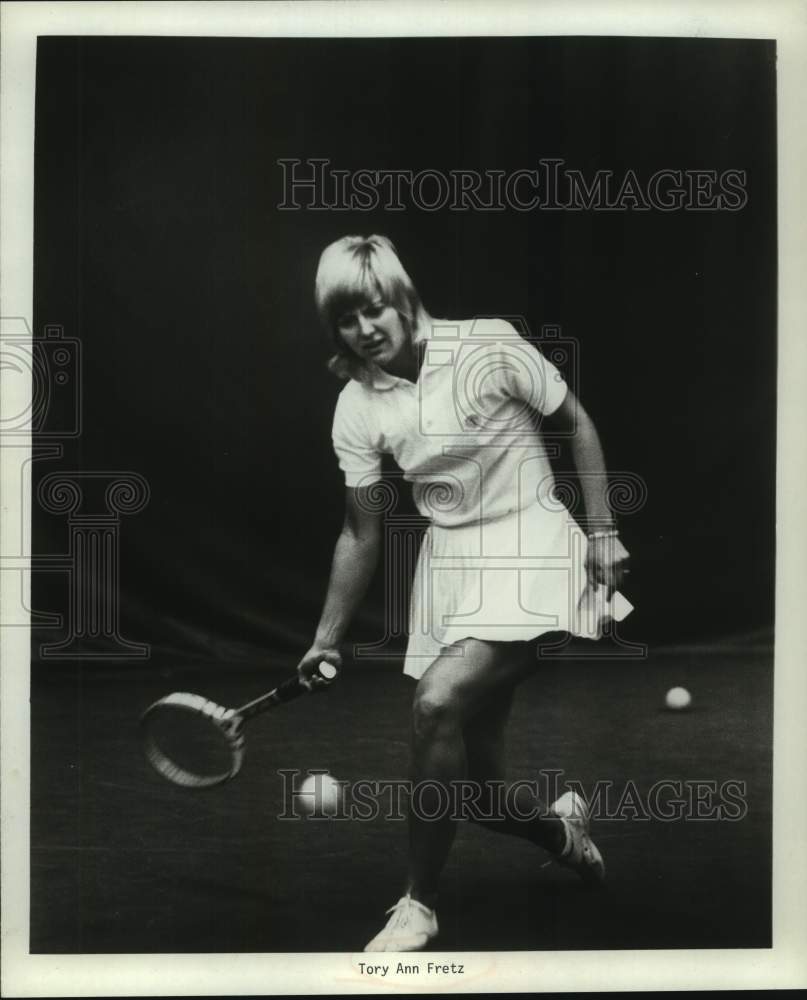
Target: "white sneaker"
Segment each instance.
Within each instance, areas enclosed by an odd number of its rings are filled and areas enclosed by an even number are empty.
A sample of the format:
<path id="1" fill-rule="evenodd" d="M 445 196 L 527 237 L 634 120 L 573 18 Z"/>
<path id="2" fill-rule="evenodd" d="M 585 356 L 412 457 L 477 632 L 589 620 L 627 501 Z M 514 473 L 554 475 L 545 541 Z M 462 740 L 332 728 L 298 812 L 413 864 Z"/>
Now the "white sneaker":
<path id="1" fill-rule="evenodd" d="M 438 934 L 438 925 L 435 911 L 413 899 L 407 894 L 386 912 L 391 915 L 385 927 L 365 947 L 365 952 L 403 951 L 418 951 L 424 949 L 430 940 Z"/>
<path id="2" fill-rule="evenodd" d="M 605 878 L 605 867 L 601 854 L 591 839 L 589 833 L 589 808 L 583 797 L 573 791 L 567 791 L 550 808 L 551 812 L 562 820 L 566 833 L 566 845 L 556 858 L 562 864 L 577 872 L 587 883 L 602 883 Z"/>

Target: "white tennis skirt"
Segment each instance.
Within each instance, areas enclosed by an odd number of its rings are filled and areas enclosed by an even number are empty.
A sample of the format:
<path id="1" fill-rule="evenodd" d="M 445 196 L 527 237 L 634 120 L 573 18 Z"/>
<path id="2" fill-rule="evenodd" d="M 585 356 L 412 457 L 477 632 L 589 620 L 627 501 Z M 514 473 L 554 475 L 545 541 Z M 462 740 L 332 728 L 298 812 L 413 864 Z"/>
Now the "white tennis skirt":
<path id="1" fill-rule="evenodd" d="M 588 539 L 566 509 L 549 509 L 539 503 L 499 518 L 456 527 L 430 526 L 423 538 L 411 593 L 409 613 L 409 638 L 403 673 L 419 679 L 438 656 L 459 640 L 472 637 L 494 641 L 525 641 L 556 630 L 591 639 L 599 638 L 607 620 L 621 621 L 633 607 L 619 591 L 607 602 L 605 587 L 588 583 L 584 566 Z"/>

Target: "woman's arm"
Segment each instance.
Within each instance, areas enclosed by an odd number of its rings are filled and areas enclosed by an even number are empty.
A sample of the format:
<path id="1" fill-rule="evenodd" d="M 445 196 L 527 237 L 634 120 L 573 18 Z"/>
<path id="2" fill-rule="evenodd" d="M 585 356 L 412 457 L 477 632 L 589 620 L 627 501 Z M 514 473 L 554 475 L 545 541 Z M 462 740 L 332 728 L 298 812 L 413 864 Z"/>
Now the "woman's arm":
<path id="1" fill-rule="evenodd" d="M 602 447 L 595 424 L 570 389 L 559 408 L 550 416 L 543 419 L 549 427 L 567 431 L 573 429 L 570 448 L 578 476 L 585 509 L 585 525 L 589 540 L 586 562 L 586 570 L 590 579 L 606 586 L 608 599 L 621 584 L 627 569 L 628 554 L 618 537 L 615 519 L 608 505 L 608 479 Z"/>
<path id="2" fill-rule="evenodd" d="M 367 488 L 357 489 L 347 487 L 346 492 L 345 515 L 344 524 L 335 546 L 329 582 L 322 613 L 313 644 L 298 665 L 297 670 L 303 682 L 310 687 L 324 682 L 312 676 L 317 664 L 324 660 L 341 667 L 341 657 L 338 647 L 343 640 L 351 620 L 366 591 L 377 564 L 381 537 L 381 517 L 364 498 Z"/>

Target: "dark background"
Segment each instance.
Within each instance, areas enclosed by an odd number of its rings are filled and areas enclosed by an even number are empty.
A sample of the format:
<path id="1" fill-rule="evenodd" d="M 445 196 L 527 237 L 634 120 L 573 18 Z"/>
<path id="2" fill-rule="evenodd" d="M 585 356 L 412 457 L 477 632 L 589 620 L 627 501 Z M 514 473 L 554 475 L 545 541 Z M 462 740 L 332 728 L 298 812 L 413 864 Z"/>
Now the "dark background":
<path id="1" fill-rule="evenodd" d="M 324 368 L 330 347 L 315 318 L 312 289 L 318 255 L 328 242 L 351 231 L 391 236 L 433 316 L 523 315 L 533 333 L 553 323 L 578 344 L 581 375 L 574 385 L 601 432 L 610 469 L 641 476 L 648 502 L 621 525 L 635 564 L 628 593 L 637 609 L 619 628 L 624 639 L 649 644 L 647 658 L 546 664 L 520 691 L 511 728 L 511 778 L 554 767 L 585 783 L 634 781 L 643 794 L 657 780 L 743 780 L 749 812 L 742 822 L 597 822 L 595 836 L 609 862 L 608 893 L 593 900 L 525 841 L 491 842 L 489 833 L 463 823 L 443 880 L 440 946 L 451 950 L 770 946 L 772 668 L 776 380 L 775 51 L 773 42 L 638 38 L 290 40 L 42 38 L 38 49 L 35 190 L 35 335 L 54 323 L 82 344 L 83 430 L 59 459 L 34 462 L 34 483 L 55 470 L 140 473 L 149 483 L 151 500 L 143 512 L 120 518 L 121 632 L 152 649 L 149 661 L 55 660 L 32 670 L 31 947 L 32 952 L 355 951 L 377 931 L 404 864 L 404 824 L 280 824 L 277 768 L 327 767 L 339 778 L 400 778 L 406 774 L 409 682 L 394 671 L 347 670 L 329 694 L 257 721 L 242 774 L 210 795 L 184 795 L 149 771 L 135 725 L 144 707 L 171 689 L 198 691 L 229 705 L 249 699 L 280 679 L 308 645 L 318 618 L 342 508 L 342 483 L 329 436 L 338 383 Z M 658 169 L 746 170 L 748 203 L 740 212 L 305 212 L 281 212 L 281 157 L 329 158 L 334 168 L 525 170 L 552 156 L 590 177 L 600 168 L 647 178 Z M 68 552 L 68 520 L 33 503 L 34 556 Z M 66 573 L 33 572 L 33 608 L 67 615 Z M 384 580 L 381 570 L 350 638 L 377 641 L 384 632 Z M 692 712 L 664 712 L 664 692 L 679 683 L 694 692 Z M 33 654 L 64 633 L 35 628 Z M 52 418 L 72 426 L 54 398 Z"/>
<path id="2" fill-rule="evenodd" d="M 342 509 L 342 479 L 331 450 L 330 425 L 339 383 L 323 368 L 330 349 L 313 313 L 312 288 L 318 254 L 328 242 L 350 231 L 391 236 L 433 316 L 523 315 L 533 333 L 553 322 L 580 345 L 579 395 L 600 429 L 610 469 L 631 471 L 647 481 L 648 503 L 622 524 L 635 563 L 630 596 L 638 610 L 622 628 L 625 636 L 651 642 L 702 641 L 765 629 L 773 624 L 776 328 L 775 299 L 775 54 L 772 42 L 688 39 L 279 39 L 41 38 L 38 51 L 35 212 L 35 331 L 55 322 L 83 343 L 83 432 L 59 462 L 38 462 L 38 476 L 59 469 L 138 471 L 151 485 L 149 506 L 121 522 L 121 628 L 126 637 L 197 660 L 294 658 L 307 646 L 318 617 Z M 281 157 L 329 158 L 333 168 L 521 169 L 553 155 L 589 177 L 598 169 L 635 170 L 641 180 L 659 169 L 747 170 L 748 203 L 740 212 L 421 212 L 281 212 Z M 34 509 L 35 551 L 65 551 L 65 519 Z M 353 632 L 356 639 L 381 637 L 383 580 L 379 577 Z M 61 610 L 66 601 L 57 575 L 39 574 L 33 582 L 36 610 Z"/>

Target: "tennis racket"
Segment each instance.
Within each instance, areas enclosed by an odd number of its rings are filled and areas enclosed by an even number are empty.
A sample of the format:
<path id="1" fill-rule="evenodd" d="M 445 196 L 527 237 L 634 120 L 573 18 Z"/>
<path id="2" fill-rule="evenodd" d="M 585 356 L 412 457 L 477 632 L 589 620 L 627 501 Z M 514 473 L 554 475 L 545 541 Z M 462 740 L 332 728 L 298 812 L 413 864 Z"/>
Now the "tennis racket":
<path id="1" fill-rule="evenodd" d="M 145 754 L 152 767 L 164 778 L 176 785 L 193 789 L 209 788 L 230 780 L 238 773 L 243 762 L 245 747 L 243 728 L 245 721 L 310 692 L 295 675 L 267 693 L 237 708 L 224 707 L 198 694 L 175 692 L 163 697 L 146 709 L 140 720 L 140 730 Z M 337 675 L 337 668 L 324 661 L 318 665 L 317 672 L 321 679 L 329 682 Z"/>

